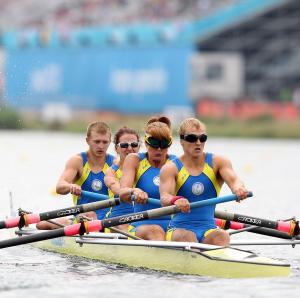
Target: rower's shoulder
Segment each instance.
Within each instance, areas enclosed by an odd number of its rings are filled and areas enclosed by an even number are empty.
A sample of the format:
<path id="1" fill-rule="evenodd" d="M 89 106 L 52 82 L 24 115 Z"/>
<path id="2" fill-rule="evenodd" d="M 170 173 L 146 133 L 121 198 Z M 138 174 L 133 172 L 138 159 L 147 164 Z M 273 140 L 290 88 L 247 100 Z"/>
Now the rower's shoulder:
<path id="1" fill-rule="evenodd" d="M 161 171 L 166 172 L 172 172 L 177 171 L 176 161 L 177 157 L 176 157 L 172 159 L 170 159 L 162 166 Z"/>
<path id="2" fill-rule="evenodd" d="M 228 157 L 223 155 L 213 154 L 212 153 L 212 157 L 213 165 L 216 166 L 220 166 L 226 164 L 231 163 Z"/>
<path id="3" fill-rule="evenodd" d="M 70 157 L 66 164 L 67 166 L 74 167 L 79 168 L 77 167 L 82 167 L 83 163 L 83 159 L 81 153 L 77 153 L 79 154 L 76 154 Z"/>

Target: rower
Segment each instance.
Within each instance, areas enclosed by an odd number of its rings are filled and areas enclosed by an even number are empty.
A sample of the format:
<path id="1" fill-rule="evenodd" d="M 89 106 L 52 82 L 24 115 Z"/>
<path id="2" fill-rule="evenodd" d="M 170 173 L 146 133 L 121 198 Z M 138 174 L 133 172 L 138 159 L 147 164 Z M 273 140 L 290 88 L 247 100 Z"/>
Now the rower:
<path id="1" fill-rule="evenodd" d="M 190 203 L 207 199 L 218 196 L 224 182 L 228 185 L 232 192 L 236 194 L 239 201 L 246 198 L 248 192 L 243 183 L 233 170 L 231 162 L 225 157 L 205 152 L 204 147 L 207 140 L 206 128 L 204 124 L 197 119 L 193 118 L 188 118 L 181 123 L 179 130 L 180 142 L 184 152 L 182 156 L 163 166 L 160 175 L 160 186 L 161 202 L 163 206 L 176 205 L 181 209 L 182 213 L 175 214 L 171 221 L 167 234 L 167 240 L 176 241 L 201 242 L 208 244 L 221 245 L 228 245 L 230 240 L 229 234 L 225 231 L 217 228 L 214 217 L 215 205 L 190 210 Z"/>
<path id="2" fill-rule="evenodd" d="M 138 133 L 133 129 L 126 127 L 121 127 L 116 133 L 114 137 L 115 150 L 119 157 L 119 160 L 109 168 L 106 172 L 104 180 L 106 185 L 109 189 L 109 198 L 119 197 L 120 189 L 120 180 L 122 176 L 122 172 L 124 161 L 127 155 L 131 153 L 137 153 L 140 148 L 140 138 Z M 123 202 L 119 205 L 111 208 L 106 217 L 110 218 L 127 214 L 134 212 L 133 205 L 131 201 L 129 202 Z M 122 231 L 127 232 L 129 224 L 125 224 L 114 227 Z M 112 230 L 110 229 L 105 229 L 106 233 Z"/>
<path id="3" fill-rule="evenodd" d="M 64 195 L 71 193 L 73 196 L 74 205 L 78 205 L 93 202 L 98 200 L 93 198 L 81 197 L 81 190 L 84 190 L 94 192 L 105 195 L 108 195 L 108 189 L 104 182 L 104 176 L 107 170 L 113 163 L 114 157 L 106 152 L 107 151 L 111 141 L 111 131 L 107 124 L 103 122 L 97 121 L 90 124 L 87 129 L 86 140 L 88 147 L 88 151 L 74 155 L 68 160 L 56 186 L 56 193 Z M 106 208 L 101 210 L 91 211 L 84 215 L 93 219 L 103 219 L 110 208 Z M 58 227 L 54 224 L 43 221 L 36 225 L 38 229 L 54 229 Z M 72 223 L 73 219 L 63 218 L 58 220 L 58 222 L 67 225 Z"/>
<path id="4" fill-rule="evenodd" d="M 176 156 L 168 155 L 168 148 L 172 145 L 171 126 L 171 122 L 166 116 L 154 117 L 150 118 L 145 127 L 145 144 L 147 151 L 143 153 L 133 153 L 128 155 L 124 161 L 123 170 L 121 181 L 120 199 L 126 202 L 131 201 L 132 194 L 135 198 L 134 205 L 134 212 L 139 212 L 160 207 L 152 203 L 147 202 L 148 197 L 159 199 L 159 175 L 161 167 L 168 161 Z M 137 236 L 146 240 L 165 240 L 165 233 L 171 217 L 168 215 L 161 218 L 140 221 L 131 224 L 129 228 L 129 232 Z"/>

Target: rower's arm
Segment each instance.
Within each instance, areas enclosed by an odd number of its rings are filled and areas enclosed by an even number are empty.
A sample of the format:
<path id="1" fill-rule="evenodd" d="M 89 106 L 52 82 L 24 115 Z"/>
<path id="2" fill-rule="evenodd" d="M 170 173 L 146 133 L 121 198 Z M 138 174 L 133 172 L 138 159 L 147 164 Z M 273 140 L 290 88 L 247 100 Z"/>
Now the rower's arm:
<path id="1" fill-rule="evenodd" d="M 139 163 L 139 157 L 136 153 L 132 153 L 128 155 L 127 156 L 124 161 L 121 180 L 120 183 L 120 189 L 119 196 L 122 201 L 131 201 L 131 196 L 134 192 L 134 188 L 133 188 L 138 167 Z"/>
<path id="2" fill-rule="evenodd" d="M 221 177 L 224 181 L 229 187 L 233 193 L 237 195 L 239 200 L 247 198 L 248 191 L 247 190 L 242 180 L 238 177 L 233 168 L 231 162 L 226 157 L 217 156 L 214 161 L 216 161 L 218 169 L 218 171 Z"/>
<path id="3" fill-rule="evenodd" d="M 104 179 L 104 181 L 106 185 L 115 195 L 119 195 L 120 191 L 120 182 L 118 178 L 116 176 L 116 172 L 111 168 L 109 168 L 106 172 Z"/>
<path id="4" fill-rule="evenodd" d="M 160 187 L 160 195 L 161 205 L 163 206 L 167 206 L 171 205 L 171 199 L 174 197 L 176 189 L 176 182 L 178 171 L 176 167 L 172 162 L 168 162 L 161 168 L 160 173 L 160 184 L 159 189 Z"/>
<path id="5" fill-rule="evenodd" d="M 80 171 L 80 167 L 82 167 L 82 161 L 81 157 L 79 155 L 75 156 L 74 156 L 66 163 L 65 168 L 58 181 L 56 187 L 56 192 L 59 194 L 66 194 L 71 193 L 69 192 L 79 195 L 81 191 L 81 187 L 73 183 L 75 182 L 78 176 Z"/>

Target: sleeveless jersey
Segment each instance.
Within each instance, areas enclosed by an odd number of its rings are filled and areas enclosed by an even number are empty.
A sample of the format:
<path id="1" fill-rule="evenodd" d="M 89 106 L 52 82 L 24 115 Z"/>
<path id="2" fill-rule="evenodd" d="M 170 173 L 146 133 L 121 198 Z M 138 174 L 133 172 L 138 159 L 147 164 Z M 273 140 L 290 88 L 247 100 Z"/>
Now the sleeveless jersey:
<path id="1" fill-rule="evenodd" d="M 220 188 L 213 170 L 212 159 L 212 153 L 205 153 L 205 162 L 203 170 L 199 175 L 195 176 L 190 175 L 181 162 L 179 158 L 173 160 L 178 169 L 178 176 L 176 186 L 176 195 L 185 197 L 190 203 L 219 196 Z M 181 224 L 185 226 L 191 225 L 209 229 L 215 227 L 214 213 L 215 209 L 215 205 L 211 205 L 192 209 L 190 213 L 179 213 L 173 215 L 171 226 L 173 222 L 178 228 Z"/>
<path id="2" fill-rule="evenodd" d="M 139 188 L 146 192 L 150 198 L 160 199 L 159 186 L 159 181 L 160 168 L 156 168 L 151 166 L 147 158 L 146 153 L 139 153 L 140 163 L 136 175 L 135 183 L 134 187 Z M 134 203 L 134 212 L 138 212 L 159 208 L 157 205 L 149 203 L 144 204 L 140 204 Z M 141 221 L 130 224 L 133 226 L 138 226 L 144 224 L 155 224 L 155 222 L 163 221 L 169 221 L 171 217 L 169 216 L 165 216 L 151 220 Z M 168 160 L 169 161 L 175 158 L 175 155 L 169 155 Z"/>
<path id="3" fill-rule="evenodd" d="M 74 183 L 81 186 L 82 190 L 93 192 L 101 194 L 108 195 L 108 189 L 104 182 L 104 177 L 105 173 L 109 166 L 111 166 L 114 158 L 112 155 L 108 154 L 106 156 L 106 161 L 102 169 L 99 173 L 94 173 L 91 169 L 88 163 L 87 158 L 87 153 L 82 151 L 81 155 L 83 162 L 83 169 L 81 177 Z M 84 198 L 73 195 L 73 201 L 75 205 L 80 204 L 78 205 L 97 201 L 97 199 L 88 198 Z M 104 208 L 106 209 L 97 210 L 95 211 L 98 219 L 103 219 L 110 208 Z"/>

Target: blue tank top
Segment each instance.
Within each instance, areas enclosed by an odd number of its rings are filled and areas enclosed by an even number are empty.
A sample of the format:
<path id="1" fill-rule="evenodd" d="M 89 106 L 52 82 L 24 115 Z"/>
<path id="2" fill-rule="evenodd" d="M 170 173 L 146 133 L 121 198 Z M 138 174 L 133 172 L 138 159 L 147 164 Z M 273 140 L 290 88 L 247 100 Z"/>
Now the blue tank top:
<path id="1" fill-rule="evenodd" d="M 111 166 L 114 158 L 111 154 L 107 154 L 105 163 L 101 171 L 95 174 L 90 168 L 87 159 L 87 153 L 82 151 L 81 155 L 83 162 L 83 170 L 82 175 L 75 183 L 81 186 L 82 190 L 93 192 L 101 194 L 108 195 L 108 189 L 104 182 L 104 176 L 106 171 L 109 166 Z M 83 198 L 74 196 L 74 204 L 83 204 L 98 201 L 97 199 L 91 198 Z M 99 219 L 103 219 L 110 208 L 104 208 L 106 209 L 96 210 L 97 218 Z"/>
<path id="2" fill-rule="evenodd" d="M 135 187 L 139 188 L 146 192 L 150 198 L 160 199 L 159 186 L 159 181 L 160 168 L 156 168 L 151 166 L 147 158 L 147 153 L 139 153 L 140 162 L 136 177 Z M 151 203 L 141 204 L 134 203 L 134 212 L 138 212 L 159 208 L 159 206 Z M 171 216 L 164 216 L 156 219 L 154 220 L 170 220 Z M 177 157 L 175 156 L 176 155 L 169 155 L 168 160 L 169 161 Z"/>
<path id="3" fill-rule="evenodd" d="M 177 195 L 182 196 L 189 200 L 190 203 L 216 197 L 219 195 L 220 187 L 217 181 L 214 171 L 213 172 L 212 157 L 213 155 L 210 153 L 205 153 L 205 164 L 203 170 L 199 175 L 195 176 L 190 175 L 184 167 L 182 163 L 179 158 L 173 160 L 178 169 L 177 190 Z M 192 225 L 213 226 L 215 225 L 214 214 L 215 209 L 215 205 L 205 206 L 206 207 L 196 208 L 192 209 L 190 213 L 180 213 L 174 214 L 172 221 L 177 224 L 181 224 L 185 225 L 192 224 Z M 180 179 L 182 179 L 182 176 L 184 180 L 180 183 Z"/>

